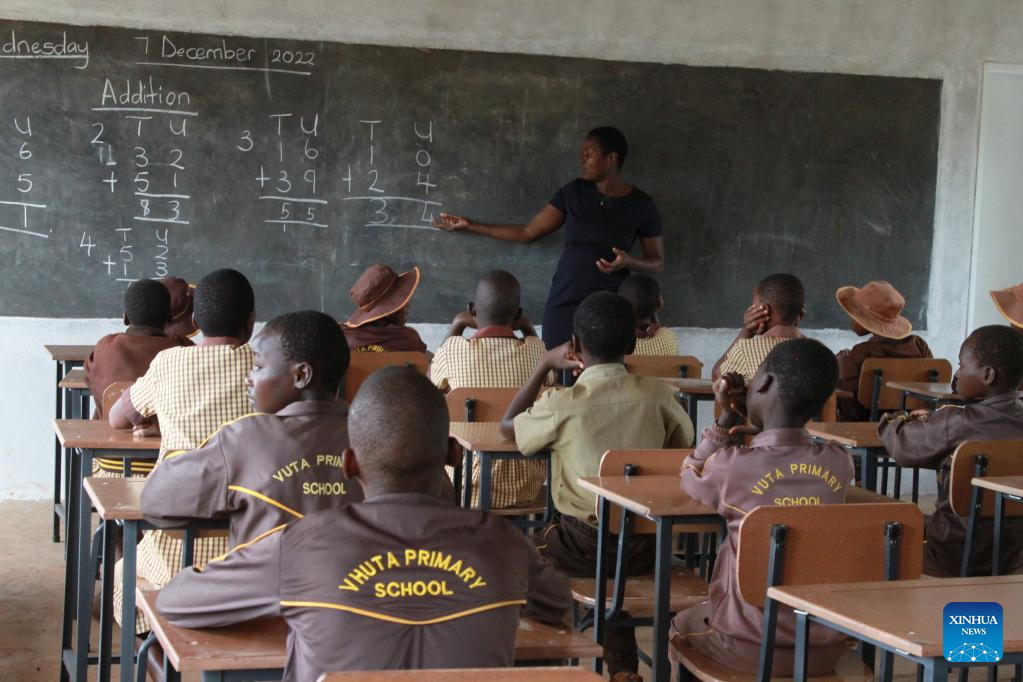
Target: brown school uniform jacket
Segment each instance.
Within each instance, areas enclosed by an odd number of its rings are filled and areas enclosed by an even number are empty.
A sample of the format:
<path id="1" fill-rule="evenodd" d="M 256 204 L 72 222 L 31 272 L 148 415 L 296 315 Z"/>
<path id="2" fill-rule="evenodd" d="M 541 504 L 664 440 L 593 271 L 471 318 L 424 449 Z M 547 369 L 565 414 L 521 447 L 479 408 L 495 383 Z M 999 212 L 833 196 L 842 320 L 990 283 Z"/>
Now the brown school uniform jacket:
<path id="1" fill-rule="evenodd" d="M 150 523 L 162 527 L 177 525 L 184 519 L 231 516 L 229 546 L 233 547 L 252 540 L 274 527 L 300 518 L 306 513 L 335 508 L 362 499 L 361 485 L 356 481 L 347 479 L 341 469 L 341 453 L 347 444 L 347 403 L 327 401 L 298 401 L 287 406 L 275 414 L 251 414 L 225 424 L 197 450 L 169 452 L 149 477 L 141 497 L 141 510 Z"/>
<path id="2" fill-rule="evenodd" d="M 1023 400 L 1018 392 L 1011 392 L 961 406 L 945 406 L 933 413 L 926 421 L 908 420 L 902 416 L 879 423 L 878 434 L 888 451 L 900 466 L 937 469 L 938 495 L 935 510 L 925 521 L 924 567 L 927 573 L 958 576 L 966 532 L 965 522 L 952 511 L 949 500 L 949 472 L 951 455 L 960 444 L 969 440 L 1023 439 Z M 1023 518 L 1008 517 L 1006 521 L 1002 549 L 1002 561 L 1011 568 L 1023 566 Z M 973 572 L 978 575 L 990 574 L 992 519 L 982 519 L 975 541 L 972 559 Z"/>
<path id="3" fill-rule="evenodd" d="M 202 572 L 186 568 L 160 592 L 157 607 L 174 624 L 187 627 L 221 626 L 245 620 L 283 615 L 290 627 L 284 680 L 313 680 L 326 671 L 414 668 L 502 667 L 512 665 L 518 621 L 522 612 L 549 622 L 559 622 L 571 604 L 567 578 L 553 569 L 514 526 L 498 517 L 456 507 L 430 495 L 418 493 L 383 494 L 334 512 L 312 514 L 206 566 Z"/>
<path id="4" fill-rule="evenodd" d="M 850 456 L 843 448 L 832 444 L 814 444 L 805 429 L 774 429 L 755 435 L 749 447 L 732 444 L 725 429 L 713 425 L 705 430 L 699 446 L 684 462 L 680 475 L 682 489 L 689 495 L 717 511 L 725 519 L 728 528 L 727 541 L 718 555 L 709 589 L 710 603 L 679 614 L 674 621 L 674 631 L 684 635 L 701 634 L 691 640 L 697 647 L 710 640 L 722 650 L 731 650 L 735 656 L 723 662 L 740 670 L 755 671 L 762 632 L 763 611 L 745 602 L 740 595 L 735 562 L 739 527 L 745 515 L 760 505 L 804 506 L 843 503 L 855 470 Z M 812 628 L 810 638 L 811 670 L 831 670 L 843 650 L 843 635 L 825 628 Z M 777 649 L 794 649 L 794 617 L 790 609 L 780 609 L 776 645 Z"/>
<path id="5" fill-rule="evenodd" d="M 354 352 L 398 352 L 402 351 L 419 352 L 426 352 L 427 348 L 416 330 L 410 327 L 393 325 L 352 327 L 341 325 L 350 349 Z"/>
<path id="6" fill-rule="evenodd" d="M 96 407 L 93 415 L 93 419 L 104 419 L 102 404 L 103 393 L 110 384 L 123 381 L 134 381 L 145 374 L 153 358 L 161 351 L 173 347 L 194 345 L 189 339 L 183 336 L 166 336 L 161 329 L 143 326 L 130 326 L 125 332 L 106 335 L 98 341 L 89 357 L 84 362 L 86 381 Z"/>
<path id="7" fill-rule="evenodd" d="M 855 397 L 839 399 L 838 406 L 841 418 L 846 421 L 862 421 L 869 418 L 869 410 L 861 405 L 856 398 L 862 366 L 865 360 L 870 358 L 897 359 L 932 358 L 932 353 L 926 342 L 915 334 L 900 340 L 873 335 L 869 339 L 854 346 L 848 354 L 839 355 L 840 375 L 837 388 L 852 392 Z"/>

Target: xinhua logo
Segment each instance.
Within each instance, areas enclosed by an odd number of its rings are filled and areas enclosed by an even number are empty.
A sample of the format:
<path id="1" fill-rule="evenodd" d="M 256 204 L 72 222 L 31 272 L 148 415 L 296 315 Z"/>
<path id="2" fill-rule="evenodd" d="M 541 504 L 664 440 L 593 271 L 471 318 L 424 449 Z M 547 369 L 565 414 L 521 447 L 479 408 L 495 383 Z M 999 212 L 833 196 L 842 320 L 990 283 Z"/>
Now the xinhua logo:
<path id="1" fill-rule="evenodd" d="M 1003 652 L 1003 610 L 1000 604 L 993 602 L 952 602 L 945 606 L 943 614 L 943 647 L 946 659 L 950 662 L 996 662 L 1001 659 Z"/>

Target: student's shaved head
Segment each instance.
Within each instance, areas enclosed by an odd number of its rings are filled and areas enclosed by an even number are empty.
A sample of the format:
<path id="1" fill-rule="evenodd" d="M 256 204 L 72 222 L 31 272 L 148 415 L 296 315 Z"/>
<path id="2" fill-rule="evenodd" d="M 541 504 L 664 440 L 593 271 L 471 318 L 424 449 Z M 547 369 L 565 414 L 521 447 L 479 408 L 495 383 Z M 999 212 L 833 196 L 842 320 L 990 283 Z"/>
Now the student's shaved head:
<path id="1" fill-rule="evenodd" d="M 476 308 L 477 315 L 496 323 L 510 325 L 518 315 L 521 303 L 521 288 L 517 279 L 511 274 L 503 270 L 493 270 L 482 276 L 477 283 L 473 302 Z"/>
<path id="2" fill-rule="evenodd" d="M 356 453 L 363 476 L 368 480 L 381 479 L 401 482 L 406 489 L 413 488 L 419 480 L 425 485 L 435 480 L 446 461 L 448 449 L 449 417 L 444 397 L 431 381 L 413 369 L 405 367 L 386 367 L 375 372 L 361 385 L 349 411 L 348 423 L 351 447 Z"/>

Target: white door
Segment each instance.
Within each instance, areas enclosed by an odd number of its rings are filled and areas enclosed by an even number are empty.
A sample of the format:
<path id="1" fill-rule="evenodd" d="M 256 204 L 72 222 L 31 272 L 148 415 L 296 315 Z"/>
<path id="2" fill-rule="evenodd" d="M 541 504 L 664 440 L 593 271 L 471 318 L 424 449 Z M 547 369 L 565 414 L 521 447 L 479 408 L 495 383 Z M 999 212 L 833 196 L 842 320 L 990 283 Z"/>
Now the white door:
<path id="1" fill-rule="evenodd" d="M 1017 285 L 1023 281 L 1023 65 L 985 64 L 983 79 L 972 257 L 969 316 L 969 330 L 984 325 L 1005 323 L 990 298 L 989 291 Z"/>

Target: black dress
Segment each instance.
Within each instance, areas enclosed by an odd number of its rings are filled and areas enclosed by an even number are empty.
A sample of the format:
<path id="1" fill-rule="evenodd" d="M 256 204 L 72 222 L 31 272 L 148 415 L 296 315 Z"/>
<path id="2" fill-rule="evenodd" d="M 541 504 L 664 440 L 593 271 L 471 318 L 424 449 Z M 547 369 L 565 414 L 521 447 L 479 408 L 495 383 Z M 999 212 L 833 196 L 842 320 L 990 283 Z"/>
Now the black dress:
<path id="1" fill-rule="evenodd" d="M 628 252 L 639 238 L 649 238 L 662 236 L 661 218 L 651 197 L 637 187 L 622 197 L 608 197 L 600 194 L 593 182 L 577 179 L 560 188 L 549 203 L 565 215 L 565 243 L 551 286 L 544 312 L 542 326 L 543 341 L 548 349 L 571 339 L 574 312 L 581 301 L 595 291 L 615 291 L 630 273 L 624 269 L 606 276 L 594 264 L 599 258 L 614 259 L 613 246 Z"/>

